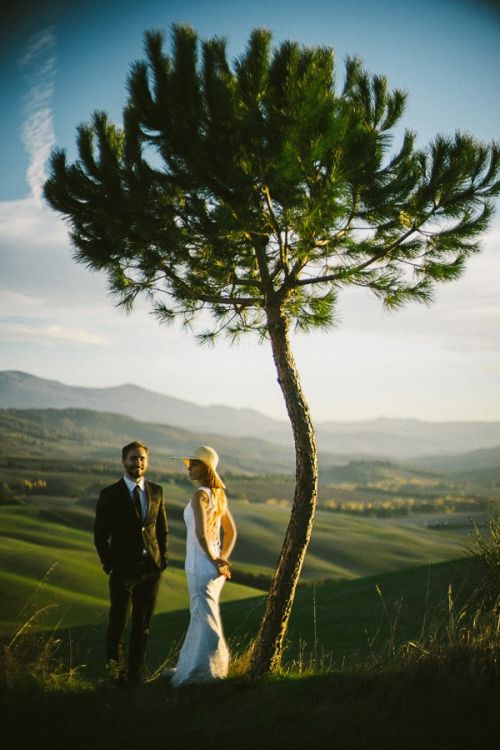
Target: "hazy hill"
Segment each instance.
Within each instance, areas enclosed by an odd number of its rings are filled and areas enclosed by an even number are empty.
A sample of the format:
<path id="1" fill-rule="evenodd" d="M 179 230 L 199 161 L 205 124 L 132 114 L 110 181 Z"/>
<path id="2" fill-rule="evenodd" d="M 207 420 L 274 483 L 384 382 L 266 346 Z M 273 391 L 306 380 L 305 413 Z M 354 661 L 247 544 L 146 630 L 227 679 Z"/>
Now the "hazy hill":
<path id="1" fill-rule="evenodd" d="M 156 422 L 172 425 L 199 432 L 236 436 L 265 436 L 274 431 L 282 435 L 284 442 L 291 442 L 291 430 L 286 422 L 271 419 L 255 411 L 235 409 L 223 406 L 203 406 L 128 384 L 107 388 L 90 388 L 69 386 L 56 381 L 39 378 L 23 372 L 13 371 L 0 371 L 0 408 L 33 409 L 62 408 L 84 409 L 117 413 L 147 422 Z"/>
<path id="2" fill-rule="evenodd" d="M 396 479 L 399 484 L 419 480 L 437 483 L 440 479 L 440 473 L 436 472 L 429 472 L 425 467 L 410 467 L 389 461 L 371 460 L 363 460 L 361 461 L 350 461 L 346 464 L 332 467 L 320 466 L 320 481 L 324 484 L 328 483 L 335 484 L 355 484 L 359 487 L 371 483 L 385 481 L 394 484 Z"/>
<path id="3" fill-rule="evenodd" d="M 337 454 L 354 454 L 375 455 L 403 459 L 422 457 L 422 465 L 428 466 L 426 458 L 437 454 L 442 457 L 487 448 L 495 448 L 500 446 L 500 422 L 428 422 L 415 419 L 392 419 L 382 417 L 369 421 L 345 423 L 329 422 L 321 423 L 317 426 L 320 446 L 325 451 Z"/>
<path id="4" fill-rule="evenodd" d="M 34 458 L 65 461 L 87 461 L 106 464 L 119 463 L 121 447 L 127 442 L 137 439 L 144 441 L 151 450 L 151 467 L 157 470 L 183 472 L 181 461 L 172 461 L 170 457 L 187 455 L 201 444 L 207 444 L 207 435 L 161 424 L 141 422 L 126 416 L 82 409 L 10 409 L 0 411 L 0 435 L 4 447 L 3 456 Z M 214 444 L 223 459 L 221 463 L 221 471 L 252 474 L 289 473 L 293 471 L 294 457 L 291 448 L 249 438 L 232 439 L 226 436 L 212 436 Z"/>
<path id="5" fill-rule="evenodd" d="M 134 439 L 141 439 L 151 448 L 153 469 L 171 472 L 183 472 L 180 463 L 171 460 L 171 456 L 180 456 L 207 442 L 208 434 L 155 423 L 146 423 L 125 416 L 81 409 L 0 409 L 0 437 L 4 446 L 3 457 L 38 459 L 82 461 L 112 465 L 119 462 L 119 452 L 122 445 Z M 458 480 L 463 474 L 463 479 L 490 485 L 493 479 L 500 481 L 500 447 L 455 456 L 428 457 L 400 464 L 373 459 L 357 460 L 319 451 L 320 480 L 323 484 L 348 482 L 360 484 L 397 476 L 399 481 L 417 479 L 432 471 L 435 480 L 444 474 L 451 474 Z M 294 474 L 294 455 L 291 447 L 251 438 L 232 438 L 222 435 L 210 435 L 222 458 L 221 471 L 239 475 Z"/>
<path id="6" fill-rule="evenodd" d="M 451 456 L 427 456 L 409 461 L 410 466 L 416 468 L 423 467 L 432 471 L 452 475 L 456 480 L 478 485 L 500 487 L 500 446 L 492 448 L 482 449 L 463 454 Z"/>
<path id="7" fill-rule="evenodd" d="M 232 437 L 250 437 L 268 441 L 277 445 L 292 446 L 291 428 L 286 421 L 272 419 L 256 411 L 239 409 L 217 405 L 202 406 L 128 384 L 110 388 L 91 388 L 75 387 L 16 371 L 1 371 L 0 376 L 0 408 L 29 409 L 84 409 L 115 413 L 143 421 L 167 424 L 204 434 L 214 434 Z M 500 446 L 500 422 L 426 422 L 414 419 L 397 419 L 379 418 L 374 420 L 351 422 L 318 422 L 316 426 L 320 451 L 351 458 L 375 457 L 401 460 L 423 456 L 460 454 Z"/>
<path id="8" fill-rule="evenodd" d="M 500 468 L 500 445 L 492 448 L 477 450 L 464 454 L 460 454 L 452 456 L 447 455 L 425 456 L 413 460 L 409 462 L 412 466 L 424 466 L 439 472 L 447 472 L 452 473 L 474 471 L 496 467 Z"/>

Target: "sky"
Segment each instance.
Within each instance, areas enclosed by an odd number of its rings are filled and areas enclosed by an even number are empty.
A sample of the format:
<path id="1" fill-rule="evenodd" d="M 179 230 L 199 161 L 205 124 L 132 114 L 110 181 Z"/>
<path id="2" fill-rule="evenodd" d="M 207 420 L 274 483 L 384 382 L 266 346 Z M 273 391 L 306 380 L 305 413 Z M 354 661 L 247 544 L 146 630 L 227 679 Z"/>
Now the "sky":
<path id="1" fill-rule="evenodd" d="M 193 335 L 179 326 L 161 327 L 143 302 L 130 316 L 117 309 L 107 290 L 105 277 L 74 263 L 65 223 L 43 202 L 42 187 L 47 175 L 47 160 L 53 147 L 63 148 L 74 159 L 76 127 L 102 109 L 120 126 L 130 64 L 143 56 L 144 31 L 155 28 L 165 29 L 167 41 L 171 23 L 188 22 L 203 37 L 226 36 L 231 60 L 243 52 L 252 29 L 263 26 L 272 30 L 274 45 L 288 38 L 306 45 L 328 45 L 335 50 L 338 82 L 341 86 L 346 55 L 357 54 L 370 72 L 388 76 L 390 86 L 408 91 L 408 104 L 401 124 L 415 131 L 419 147 L 428 144 L 438 133 L 450 135 L 459 129 L 487 142 L 500 139 L 500 4 L 465 0 L 277 0 L 183 0 L 86 0 L 47 0 L 10 2 L 3 0 L 0 21 L 0 370 L 19 370 L 76 386 L 105 387 L 129 383 L 200 404 L 251 408 L 278 419 L 287 418 L 268 343 L 249 336 L 233 346 L 221 338 L 213 348 L 199 347 Z M 500 420 L 500 215 L 499 211 L 482 241 L 483 251 L 470 260 L 462 279 L 437 288 L 431 306 L 412 305 L 390 314 L 365 290 L 346 290 L 340 297 L 335 329 L 293 336 L 292 342 L 304 389 L 315 422 L 373 419 L 382 416 L 439 421 Z"/>

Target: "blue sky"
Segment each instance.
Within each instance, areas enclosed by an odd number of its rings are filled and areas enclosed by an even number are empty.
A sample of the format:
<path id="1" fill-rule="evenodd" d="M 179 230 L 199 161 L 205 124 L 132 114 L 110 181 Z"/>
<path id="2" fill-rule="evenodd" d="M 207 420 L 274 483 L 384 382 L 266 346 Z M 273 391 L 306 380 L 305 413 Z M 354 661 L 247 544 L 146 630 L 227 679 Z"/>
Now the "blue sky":
<path id="1" fill-rule="evenodd" d="M 198 403 L 254 408 L 277 418 L 285 415 L 269 348 L 250 338 L 233 347 L 223 340 L 212 349 L 199 348 L 192 337 L 177 327 L 160 328 L 143 304 L 129 317 L 116 309 L 106 290 L 105 279 L 74 264 L 64 224 L 44 203 L 41 194 L 48 154 L 56 144 L 74 155 L 75 128 L 97 109 L 105 109 L 118 124 L 126 97 L 126 79 L 131 62 L 141 57 L 144 31 L 153 27 L 168 30 L 173 22 L 189 22 L 203 37 L 226 36 L 231 58 L 243 52 L 251 30 L 259 25 L 272 29 L 276 44 L 287 37 L 308 45 L 327 45 L 335 48 L 338 82 L 342 82 L 344 56 L 357 53 L 371 72 L 387 75 L 391 86 L 405 89 L 409 95 L 403 125 L 416 131 L 422 147 L 438 133 L 469 132 L 486 141 L 500 138 L 500 13 L 497 3 L 460 0 L 383 0 L 239 1 L 102 0 L 4 3 L 0 20 L 0 139 L 2 152 L 0 180 L 0 368 L 23 370 L 74 385 L 109 386 L 129 382 Z M 433 306 L 411 306 L 396 314 L 385 313 L 378 302 L 362 291 L 346 291 L 340 298 L 338 327 L 329 332 L 294 337 L 294 346 L 305 389 L 316 421 L 372 418 L 380 415 L 442 420 L 500 419 L 498 388 L 500 369 L 500 221 L 498 214 L 483 242 L 484 251 L 471 260 L 462 280 L 437 289 Z"/>

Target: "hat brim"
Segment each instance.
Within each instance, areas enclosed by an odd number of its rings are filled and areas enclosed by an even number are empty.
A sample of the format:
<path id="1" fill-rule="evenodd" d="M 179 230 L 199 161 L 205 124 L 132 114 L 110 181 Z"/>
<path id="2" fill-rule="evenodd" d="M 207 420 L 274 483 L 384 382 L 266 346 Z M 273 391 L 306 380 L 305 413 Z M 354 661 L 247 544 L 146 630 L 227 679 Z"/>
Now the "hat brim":
<path id="1" fill-rule="evenodd" d="M 225 485 L 217 471 L 207 462 L 200 458 L 196 456 L 190 457 L 171 457 L 174 458 L 179 458 L 184 464 L 188 469 L 190 461 L 198 461 L 202 463 L 208 467 L 213 473 L 217 480 L 220 484 L 221 488 L 225 488 Z"/>
<path id="2" fill-rule="evenodd" d="M 194 456 L 187 457 L 183 456 L 169 456 L 170 460 L 181 460 L 185 465 L 187 468 L 189 465 L 190 461 L 201 461 L 199 462 L 206 464 L 204 465 L 209 465 L 209 464 L 198 457 Z"/>
<path id="3" fill-rule="evenodd" d="M 217 473 L 215 469 L 206 461 L 196 456 L 191 456 L 189 457 L 178 457 L 184 463 L 186 467 L 188 467 L 190 462 L 193 461 L 197 461 L 204 464 L 210 468 L 215 473 Z"/>
<path id="4" fill-rule="evenodd" d="M 220 484 L 221 488 L 225 488 L 225 485 L 217 471 L 207 462 L 202 459 L 198 456 L 192 456 L 188 457 L 182 456 L 170 456 L 170 460 L 181 460 L 188 469 L 190 461 L 198 461 L 208 466 L 213 473 L 217 480 Z"/>

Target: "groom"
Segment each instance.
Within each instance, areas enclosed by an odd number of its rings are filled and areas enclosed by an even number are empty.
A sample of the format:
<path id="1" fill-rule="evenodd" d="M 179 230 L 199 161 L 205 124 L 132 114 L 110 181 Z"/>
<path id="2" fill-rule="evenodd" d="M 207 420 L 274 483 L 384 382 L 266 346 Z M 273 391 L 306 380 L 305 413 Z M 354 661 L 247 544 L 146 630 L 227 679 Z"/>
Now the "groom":
<path id="1" fill-rule="evenodd" d="M 162 487 L 144 479 L 148 465 L 148 448 L 140 442 L 131 442 L 122 448 L 122 462 L 125 472 L 121 480 L 101 491 L 97 504 L 94 528 L 94 541 L 103 569 L 109 576 L 110 607 L 106 646 L 106 655 L 109 668 L 114 671 L 119 682 L 125 682 L 127 676 L 131 684 L 138 684 L 143 680 L 145 651 L 151 617 L 155 606 L 161 575 L 167 564 L 167 543 L 168 531 Z M 131 627 L 128 655 L 128 676 L 124 667 L 124 636 L 131 606 Z"/>

